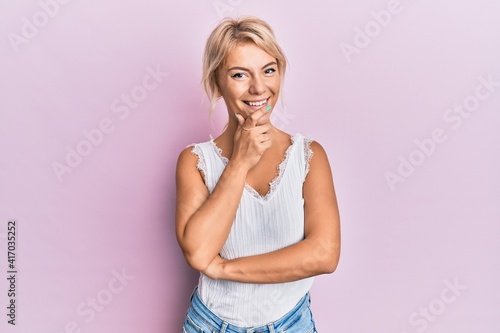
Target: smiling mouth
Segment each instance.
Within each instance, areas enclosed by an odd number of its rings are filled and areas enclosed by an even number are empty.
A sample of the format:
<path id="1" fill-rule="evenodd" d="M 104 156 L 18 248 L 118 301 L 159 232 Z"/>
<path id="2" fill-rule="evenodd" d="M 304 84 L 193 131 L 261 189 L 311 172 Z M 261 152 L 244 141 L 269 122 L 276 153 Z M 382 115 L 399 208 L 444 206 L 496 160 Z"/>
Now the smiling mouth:
<path id="1" fill-rule="evenodd" d="M 269 98 L 258 101 L 242 101 L 246 104 L 253 107 L 261 107 L 266 105 L 269 99 Z"/>

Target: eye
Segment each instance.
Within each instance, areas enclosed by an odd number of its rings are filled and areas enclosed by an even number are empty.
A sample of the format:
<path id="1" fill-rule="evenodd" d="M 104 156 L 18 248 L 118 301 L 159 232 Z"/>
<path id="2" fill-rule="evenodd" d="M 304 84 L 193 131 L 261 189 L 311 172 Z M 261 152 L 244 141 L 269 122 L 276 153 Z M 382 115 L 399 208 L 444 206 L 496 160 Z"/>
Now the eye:
<path id="1" fill-rule="evenodd" d="M 246 76 L 245 73 L 244 73 L 238 72 L 240 73 L 236 73 L 230 76 L 234 79 L 241 79 L 245 77 Z"/>
<path id="2" fill-rule="evenodd" d="M 269 68 L 265 70 L 264 73 L 264 74 L 268 75 L 272 74 L 276 72 L 276 69 L 274 68 Z"/>

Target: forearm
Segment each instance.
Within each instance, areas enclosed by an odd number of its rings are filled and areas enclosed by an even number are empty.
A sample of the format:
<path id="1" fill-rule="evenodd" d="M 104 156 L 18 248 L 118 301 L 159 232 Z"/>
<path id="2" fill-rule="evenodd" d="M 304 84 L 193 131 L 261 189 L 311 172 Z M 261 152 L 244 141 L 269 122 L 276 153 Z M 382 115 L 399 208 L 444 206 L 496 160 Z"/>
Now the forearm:
<path id="1" fill-rule="evenodd" d="M 217 278 L 221 279 L 247 283 L 278 283 L 295 281 L 321 274 L 325 274 L 332 273 L 335 269 L 339 260 L 340 248 L 340 243 L 333 241 L 328 241 L 324 239 L 306 239 L 300 242 L 276 251 L 259 255 L 239 258 L 232 260 L 224 261 L 221 265 L 219 276 Z"/>
<path id="2" fill-rule="evenodd" d="M 246 173 L 243 168 L 239 167 L 236 163 L 229 163 L 225 169 L 213 191 L 208 197 L 199 199 L 205 201 L 189 219 L 184 230 L 182 237 L 183 250 L 188 263 L 194 268 L 198 270 L 203 270 L 220 251 L 227 238 L 232 226 L 245 183 Z"/>

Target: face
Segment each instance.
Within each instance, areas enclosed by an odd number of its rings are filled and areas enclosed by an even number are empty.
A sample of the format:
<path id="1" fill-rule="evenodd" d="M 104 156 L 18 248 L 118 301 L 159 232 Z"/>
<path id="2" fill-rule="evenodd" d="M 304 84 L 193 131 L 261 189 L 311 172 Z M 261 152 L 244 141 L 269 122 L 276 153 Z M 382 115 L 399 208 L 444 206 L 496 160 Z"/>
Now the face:
<path id="1" fill-rule="evenodd" d="M 280 75 L 277 64 L 276 59 L 253 43 L 247 43 L 236 46 L 228 55 L 226 61 L 219 73 L 218 82 L 221 93 L 230 112 L 240 114 L 245 118 L 252 113 L 259 109 L 264 108 L 269 105 L 273 107 L 276 104 L 280 87 Z"/>

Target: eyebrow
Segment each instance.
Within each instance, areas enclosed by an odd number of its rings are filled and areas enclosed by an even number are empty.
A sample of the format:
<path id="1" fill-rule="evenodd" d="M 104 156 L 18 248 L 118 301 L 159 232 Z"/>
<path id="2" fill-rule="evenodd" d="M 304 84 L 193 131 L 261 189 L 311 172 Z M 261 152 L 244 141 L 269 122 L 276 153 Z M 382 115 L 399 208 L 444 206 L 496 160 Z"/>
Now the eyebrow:
<path id="1" fill-rule="evenodd" d="M 250 70 L 244 67 L 235 66 L 230 68 L 229 67 L 228 71 L 235 70 L 242 70 L 247 71 L 249 72 Z M 271 65 L 276 65 L 278 64 L 274 61 L 271 61 L 273 62 L 270 62 L 262 67 L 262 69 L 263 69 Z"/>

